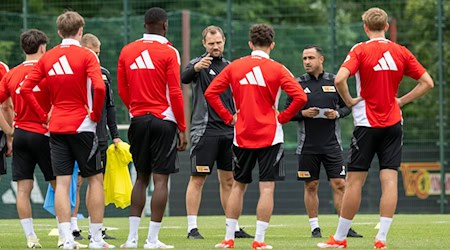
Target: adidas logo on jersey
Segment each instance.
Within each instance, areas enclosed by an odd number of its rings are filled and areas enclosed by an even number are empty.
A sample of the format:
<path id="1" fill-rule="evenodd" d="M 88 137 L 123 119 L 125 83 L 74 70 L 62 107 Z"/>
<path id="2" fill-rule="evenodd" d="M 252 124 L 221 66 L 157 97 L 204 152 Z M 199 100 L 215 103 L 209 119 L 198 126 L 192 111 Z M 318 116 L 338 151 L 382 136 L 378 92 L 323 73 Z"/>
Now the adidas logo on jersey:
<path id="1" fill-rule="evenodd" d="M 387 70 L 397 71 L 398 70 L 394 60 L 392 57 L 392 56 L 389 51 L 388 51 L 384 53 L 382 58 L 378 60 L 378 64 L 377 65 L 373 67 L 374 71 L 378 71 Z"/>
<path id="2" fill-rule="evenodd" d="M 242 79 L 238 82 L 242 85 L 248 85 L 246 84 L 254 85 L 263 86 L 261 87 L 266 87 L 266 84 L 262 74 L 261 68 L 258 66 L 255 67 L 251 70 L 253 71 L 248 72 L 243 79 Z"/>
<path id="3" fill-rule="evenodd" d="M 148 50 L 146 50 L 140 53 L 142 54 L 136 58 L 134 63 L 130 66 L 130 69 L 134 70 L 137 69 L 155 69 L 154 65 L 149 54 Z"/>
<path id="4" fill-rule="evenodd" d="M 54 63 L 51 70 L 48 73 L 49 76 L 60 75 L 64 75 L 68 74 L 72 75 L 73 73 L 66 56 L 65 55 L 61 57 L 60 57 L 58 61 L 59 62 Z"/>
<path id="5" fill-rule="evenodd" d="M 305 94 L 306 93 L 307 94 L 311 93 L 310 89 L 307 87 L 304 89 Z"/>
<path id="6" fill-rule="evenodd" d="M 210 68 L 209 74 L 214 76 L 217 74 L 211 69 Z"/>

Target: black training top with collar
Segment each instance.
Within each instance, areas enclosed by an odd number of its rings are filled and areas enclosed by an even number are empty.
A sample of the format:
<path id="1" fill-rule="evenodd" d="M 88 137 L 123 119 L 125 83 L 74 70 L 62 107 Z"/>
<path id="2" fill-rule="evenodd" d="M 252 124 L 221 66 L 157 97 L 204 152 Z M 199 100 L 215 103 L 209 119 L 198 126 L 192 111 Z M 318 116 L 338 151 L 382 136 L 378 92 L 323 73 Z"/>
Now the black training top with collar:
<path id="1" fill-rule="evenodd" d="M 291 120 L 298 121 L 298 128 L 297 132 L 298 140 L 297 154 L 322 154 L 342 151 L 341 139 L 339 122 L 339 118 L 345 117 L 351 113 L 351 109 L 346 106 L 337 91 L 334 84 L 335 75 L 324 71 L 318 78 L 310 74 L 306 73 L 297 78 L 297 80 L 307 94 L 308 100 L 306 104 L 302 109 L 302 111 L 311 107 L 316 107 L 324 109 L 333 109 L 338 111 L 339 115 L 338 119 L 311 118 L 303 117 L 300 110 Z M 286 101 L 285 107 L 288 107 L 292 101 L 289 96 Z"/>
<path id="2" fill-rule="evenodd" d="M 203 69 L 196 73 L 193 66 L 208 54 L 206 53 L 199 57 L 192 59 L 181 74 L 181 83 L 188 84 L 192 83 L 192 104 L 191 127 L 191 137 L 209 136 L 232 135 L 234 132 L 233 127 L 226 125 L 220 117 L 209 105 L 204 97 L 204 93 L 212 81 L 230 62 L 222 57 L 214 57 L 209 68 Z M 233 114 L 235 113 L 235 109 L 231 91 L 230 88 L 220 95 L 220 97 L 225 107 Z"/>

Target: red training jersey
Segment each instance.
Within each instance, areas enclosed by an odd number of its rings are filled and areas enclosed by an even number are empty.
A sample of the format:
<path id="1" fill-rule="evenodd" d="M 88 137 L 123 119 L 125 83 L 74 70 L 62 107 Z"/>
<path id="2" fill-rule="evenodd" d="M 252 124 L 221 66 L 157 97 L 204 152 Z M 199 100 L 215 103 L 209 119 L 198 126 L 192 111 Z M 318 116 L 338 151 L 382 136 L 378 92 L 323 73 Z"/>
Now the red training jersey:
<path id="1" fill-rule="evenodd" d="M 5 74 L 9 71 L 9 67 L 4 63 L 0 61 L 0 80 L 2 79 Z"/>
<path id="2" fill-rule="evenodd" d="M 42 123 L 41 120 L 34 111 L 32 107 L 24 100 L 21 94 L 21 86 L 24 80 L 32 69 L 37 64 L 38 60 L 34 60 L 30 61 L 26 61 L 9 71 L 3 78 L 0 84 L 0 103 L 4 102 L 7 98 L 11 97 L 13 102 L 15 115 L 14 120 L 14 127 L 28 131 L 41 134 L 47 134 L 48 130 Z M 37 101 L 43 110 L 48 113 L 51 107 L 51 104 L 46 81 L 45 80 L 33 89 L 33 93 Z"/>
<path id="3" fill-rule="evenodd" d="M 364 99 L 352 107 L 355 126 L 359 126 L 379 128 L 388 127 L 394 125 L 402 120 L 401 111 L 396 99 L 399 85 L 404 75 L 406 75 L 416 80 L 420 78 L 426 71 L 425 69 L 408 49 L 391 41 L 384 38 L 377 38 L 355 45 L 348 54 L 346 59 L 342 66 L 348 69 L 351 75 L 355 75 L 356 81 L 357 94 Z"/>
<path id="4" fill-rule="evenodd" d="M 306 95 L 301 87 L 290 72 L 281 64 L 269 58 L 269 55 L 262 51 L 253 51 L 251 55 L 236 60 L 227 66 L 219 75 L 215 77 L 205 93 L 205 97 L 211 106 L 227 124 L 231 124 L 233 120 L 233 116 L 223 105 L 219 95 L 231 86 L 232 93 L 236 107 L 237 119 L 235 124 L 234 145 L 243 148 L 262 148 L 284 142 L 283 133 L 281 124 L 287 123 L 306 103 L 307 99 Z M 285 110 L 277 115 L 277 109 L 279 100 L 281 93 L 282 88 L 293 100 L 290 106 Z"/>
<path id="5" fill-rule="evenodd" d="M 186 127 L 184 113 L 183 98 L 180 83 L 180 57 L 178 52 L 175 48 L 171 46 L 166 38 L 162 36 L 153 34 L 144 34 L 143 38 L 129 44 L 125 46 L 122 50 L 119 58 L 117 71 L 118 83 L 118 93 L 126 107 L 129 109 L 132 117 L 151 114 L 160 119 L 171 121 L 177 124 L 179 131 L 185 131 Z"/>
<path id="6" fill-rule="evenodd" d="M 53 106 L 49 124 L 49 130 L 51 133 L 74 134 L 81 132 L 96 132 L 96 124 L 100 119 L 105 97 L 105 86 L 102 76 L 99 61 L 96 55 L 90 50 L 84 47 L 80 46 L 79 41 L 72 39 L 63 39 L 62 43 L 44 54 L 30 73 L 22 85 L 21 92 L 25 100 L 35 107 L 35 111 L 43 123 L 47 120 L 47 113 L 38 104 L 32 93 L 33 89 L 40 84 L 42 79 L 46 79 Z"/>

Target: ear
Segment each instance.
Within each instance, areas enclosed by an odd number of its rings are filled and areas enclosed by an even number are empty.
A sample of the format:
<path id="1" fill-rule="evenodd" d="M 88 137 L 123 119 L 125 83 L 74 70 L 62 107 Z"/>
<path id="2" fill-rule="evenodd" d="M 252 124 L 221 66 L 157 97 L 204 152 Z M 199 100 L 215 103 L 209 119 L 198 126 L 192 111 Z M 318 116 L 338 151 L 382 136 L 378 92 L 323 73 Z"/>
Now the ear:
<path id="1" fill-rule="evenodd" d="M 63 39 L 64 39 L 64 38 L 59 30 L 57 32 L 60 38 Z"/>
<path id="2" fill-rule="evenodd" d="M 389 28 L 389 23 L 386 23 L 386 25 L 384 31 L 385 33 Z"/>
<path id="3" fill-rule="evenodd" d="M 269 45 L 271 51 L 272 50 L 273 50 L 275 46 L 275 42 L 272 42 L 270 46 Z"/>
<path id="4" fill-rule="evenodd" d="M 250 40 L 248 43 L 248 44 L 251 50 L 255 49 L 254 48 L 254 45 L 253 44 Z"/>
<path id="5" fill-rule="evenodd" d="M 80 27 L 78 31 L 77 35 L 81 37 L 83 36 L 83 27 Z"/>
<path id="6" fill-rule="evenodd" d="M 323 64 L 324 60 L 324 56 L 323 55 L 319 57 L 320 62 Z"/>
<path id="7" fill-rule="evenodd" d="M 39 47 L 39 52 L 43 54 L 46 52 L 46 45 L 48 44 L 41 44 Z"/>

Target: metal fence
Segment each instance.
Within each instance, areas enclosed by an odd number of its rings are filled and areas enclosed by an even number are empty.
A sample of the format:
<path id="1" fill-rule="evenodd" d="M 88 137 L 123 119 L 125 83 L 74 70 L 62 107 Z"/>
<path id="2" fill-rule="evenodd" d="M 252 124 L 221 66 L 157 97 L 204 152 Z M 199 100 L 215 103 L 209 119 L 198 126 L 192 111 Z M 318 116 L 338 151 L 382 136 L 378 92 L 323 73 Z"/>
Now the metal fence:
<path id="1" fill-rule="evenodd" d="M 205 26 L 213 24 L 223 27 L 227 37 L 225 55 L 230 60 L 249 54 L 250 50 L 247 45 L 249 28 L 253 23 L 265 22 L 274 26 L 276 33 L 276 45 L 271 57 L 287 66 L 295 76 L 303 73 L 301 57 L 302 48 L 309 44 L 318 44 L 324 49 L 325 63 L 325 71 L 336 72 L 347 53 L 355 43 L 367 40 L 362 27 L 361 14 L 370 7 L 380 7 L 386 10 L 390 17 L 390 28 L 387 37 L 409 48 L 427 69 L 435 81 L 436 87 L 431 93 L 414 103 L 404 107 L 404 147 L 421 148 L 441 152 L 433 161 L 440 162 L 443 167 L 441 171 L 442 175 L 450 169 L 446 160 L 449 156 L 446 141 L 449 135 L 447 124 L 449 116 L 449 109 L 447 104 L 450 94 L 446 89 L 446 79 L 450 79 L 450 71 L 446 71 L 445 67 L 450 58 L 450 48 L 444 46 L 450 40 L 449 21 L 443 13 L 449 13 L 450 5 L 448 1 L 440 0 L 264 0 L 257 1 L 243 0 L 168 0 L 164 1 L 150 0 L 112 0 L 108 1 L 94 0 L 89 1 L 77 0 L 68 1 L 34 0 L 0 0 L 0 60 L 5 62 L 11 67 L 20 63 L 23 59 L 18 40 L 21 31 L 30 28 L 37 28 L 45 31 L 51 40 L 48 47 L 52 47 L 61 41 L 56 32 L 56 16 L 66 9 L 76 10 L 85 17 L 86 25 L 84 31 L 97 35 L 103 44 L 100 59 L 103 65 L 111 71 L 113 79 L 113 87 L 116 91 L 115 76 L 118 56 L 122 47 L 129 42 L 141 37 L 143 32 L 143 15 L 148 8 L 158 6 L 167 10 L 169 14 L 169 39 L 183 56 L 183 63 L 202 53 L 204 49 L 201 44 L 201 31 Z M 293 149 L 296 144 L 296 123 L 291 123 L 285 126 L 286 147 Z M 343 145 L 348 147 L 353 126 L 351 117 L 341 120 Z M 115 98 L 119 124 L 129 124 L 128 112 L 116 94 Z M 405 78 L 400 89 L 400 95 L 414 87 L 416 82 Z M 279 104 L 284 104 L 284 95 Z M 440 181 L 444 187 L 444 178 Z"/>

